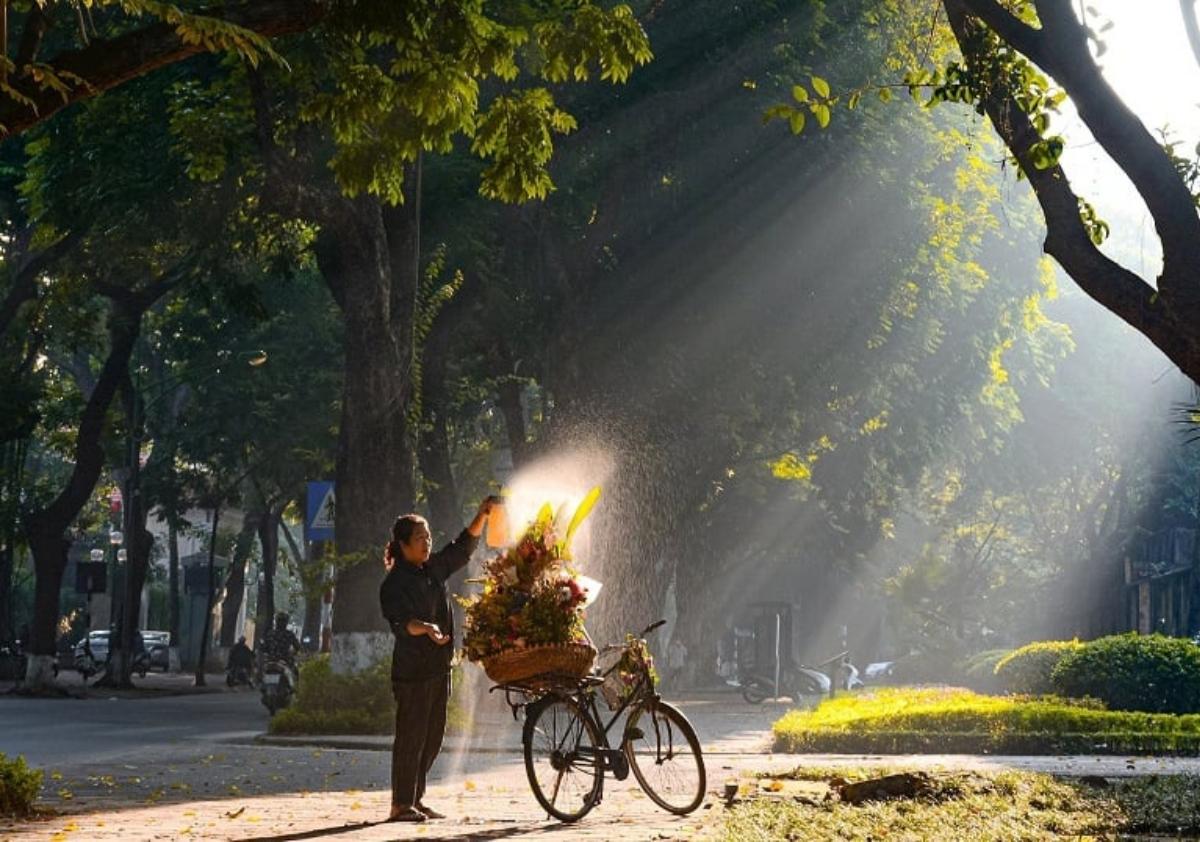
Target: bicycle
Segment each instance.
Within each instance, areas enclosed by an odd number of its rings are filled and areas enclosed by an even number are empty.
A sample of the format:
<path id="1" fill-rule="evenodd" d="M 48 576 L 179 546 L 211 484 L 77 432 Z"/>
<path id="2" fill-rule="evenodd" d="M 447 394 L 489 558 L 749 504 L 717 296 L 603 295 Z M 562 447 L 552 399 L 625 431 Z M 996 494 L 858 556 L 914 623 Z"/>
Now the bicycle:
<path id="1" fill-rule="evenodd" d="M 522 741 L 526 773 L 536 799 L 549 815 L 568 823 L 580 820 L 602 800 L 605 771 L 619 781 L 627 778 L 631 770 L 642 789 L 659 807 L 678 815 L 686 815 L 699 807 L 706 791 L 706 771 L 697 734 L 684 714 L 658 696 L 647 661 L 638 657 L 632 686 L 617 699 L 606 699 L 613 714 L 605 725 L 596 697 L 598 688 L 614 679 L 621 660 L 603 672 L 581 678 L 549 674 L 490 688 L 504 691 L 515 718 L 522 707 L 526 715 Z M 666 622 L 660 619 L 630 642 L 605 647 L 601 653 L 626 652 L 636 645 L 645 646 L 645 636 Z M 619 747 L 610 746 L 609 733 L 623 714 L 627 714 Z"/>

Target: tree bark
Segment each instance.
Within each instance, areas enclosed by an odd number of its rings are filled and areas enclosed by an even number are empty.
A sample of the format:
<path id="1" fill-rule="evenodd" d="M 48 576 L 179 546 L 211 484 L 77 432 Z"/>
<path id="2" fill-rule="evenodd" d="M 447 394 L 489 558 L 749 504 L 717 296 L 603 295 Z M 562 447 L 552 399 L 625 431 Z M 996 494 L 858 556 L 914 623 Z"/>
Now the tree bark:
<path id="1" fill-rule="evenodd" d="M 267 633 L 272 627 L 276 611 L 274 599 L 275 581 L 278 559 L 279 540 L 278 535 L 280 515 L 283 509 L 283 504 L 267 504 L 256 523 L 257 532 L 260 545 L 262 577 L 259 582 L 254 639 L 254 648 L 257 654 Z"/>
<path id="2" fill-rule="evenodd" d="M 221 609 L 222 616 L 219 640 L 220 646 L 227 649 L 233 646 L 236 640 L 237 624 L 245 592 L 245 577 L 252 544 L 256 533 L 260 514 L 252 511 L 246 514 L 240 531 L 236 540 L 230 566 L 225 579 Z"/>
<path id="3" fill-rule="evenodd" d="M 378 590 L 384 571 L 379 559 L 394 517 L 414 507 L 415 438 L 408 428 L 408 413 L 413 396 L 413 310 L 417 286 L 415 263 L 404 250 L 413 224 L 398 209 L 386 215 L 375 200 L 355 200 L 352 214 L 342 214 L 324 229 L 317 251 L 321 270 L 329 282 L 340 289 L 345 326 L 345 378 L 336 470 L 337 508 L 335 535 L 339 555 L 362 553 L 362 560 L 338 573 L 333 621 L 333 667 L 338 673 L 365 669 L 391 651 L 390 633 L 379 611 Z"/>

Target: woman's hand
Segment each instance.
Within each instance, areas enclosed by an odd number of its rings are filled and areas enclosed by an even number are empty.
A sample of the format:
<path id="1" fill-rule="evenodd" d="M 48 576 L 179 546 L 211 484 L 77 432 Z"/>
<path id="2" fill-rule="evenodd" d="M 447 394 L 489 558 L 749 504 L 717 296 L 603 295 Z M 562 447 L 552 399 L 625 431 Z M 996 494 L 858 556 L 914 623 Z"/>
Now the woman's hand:
<path id="1" fill-rule="evenodd" d="M 503 504 L 502 498 L 496 495 L 490 495 L 481 502 L 476 515 L 467 528 L 469 534 L 477 538 L 481 536 L 486 522 L 494 507 L 498 506 Z"/>
<path id="2" fill-rule="evenodd" d="M 437 624 L 415 620 L 410 620 L 406 627 L 406 629 L 411 636 L 418 636 L 425 635 L 438 645 L 445 645 L 450 642 L 451 637 L 443 633 Z"/>

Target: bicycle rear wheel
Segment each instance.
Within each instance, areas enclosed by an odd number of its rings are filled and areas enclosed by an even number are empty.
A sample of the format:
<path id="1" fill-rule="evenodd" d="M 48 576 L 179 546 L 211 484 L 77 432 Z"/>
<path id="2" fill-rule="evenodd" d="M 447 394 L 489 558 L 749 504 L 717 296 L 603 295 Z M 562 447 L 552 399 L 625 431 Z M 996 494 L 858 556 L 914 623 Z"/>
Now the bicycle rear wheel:
<path id="1" fill-rule="evenodd" d="M 550 815 L 564 822 L 574 822 L 586 815 L 600 800 L 603 783 L 603 769 L 599 747 L 602 741 L 593 719 L 572 699 L 555 697 L 536 705 L 527 717 L 523 732 L 523 746 L 527 776 L 536 799 Z"/>
<path id="2" fill-rule="evenodd" d="M 649 701 L 631 714 L 626 728 L 623 746 L 634 775 L 644 791 L 657 805 L 674 814 L 685 815 L 700 807 L 706 790 L 706 772 L 698 738 L 693 727 L 681 711 L 662 701 Z"/>

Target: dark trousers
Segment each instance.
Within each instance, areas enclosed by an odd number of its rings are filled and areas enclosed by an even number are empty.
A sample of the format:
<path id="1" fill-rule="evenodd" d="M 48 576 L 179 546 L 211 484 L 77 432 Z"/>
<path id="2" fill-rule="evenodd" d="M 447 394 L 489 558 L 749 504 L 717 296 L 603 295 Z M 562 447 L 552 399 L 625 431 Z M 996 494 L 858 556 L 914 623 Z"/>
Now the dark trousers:
<path id="1" fill-rule="evenodd" d="M 442 746 L 449 693 L 450 675 L 410 683 L 393 682 L 393 692 L 397 704 L 391 775 L 393 805 L 411 806 L 421 802 L 425 792 L 427 775 Z"/>

